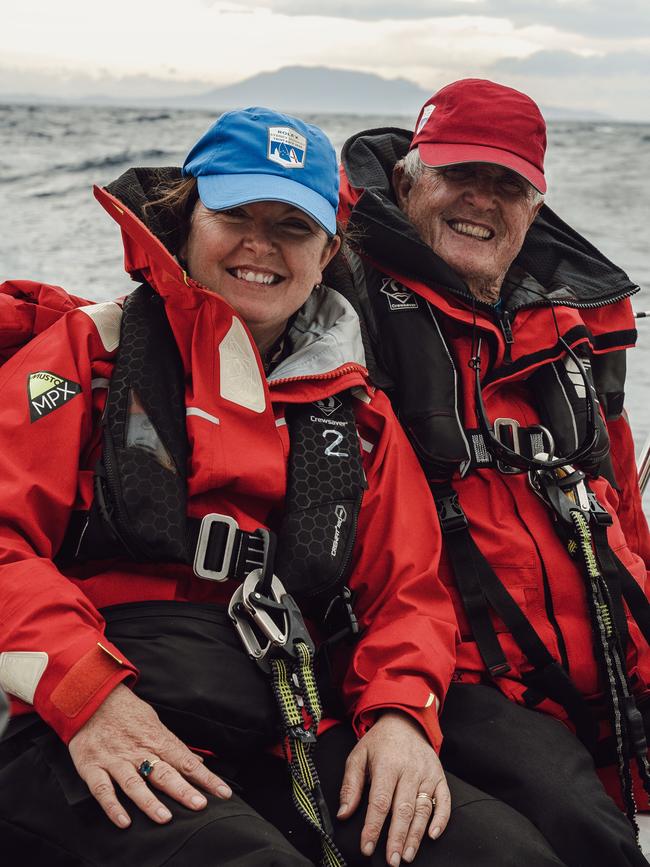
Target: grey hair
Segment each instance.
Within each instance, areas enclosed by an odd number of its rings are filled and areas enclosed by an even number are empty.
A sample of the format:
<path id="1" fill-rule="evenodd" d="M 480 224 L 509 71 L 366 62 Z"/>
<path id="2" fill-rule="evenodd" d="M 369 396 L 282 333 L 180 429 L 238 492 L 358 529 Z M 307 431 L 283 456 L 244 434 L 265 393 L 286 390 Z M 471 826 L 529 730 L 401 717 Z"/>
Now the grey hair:
<path id="1" fill-rule="evenodd" d="M 416 148 L 408 152 L 405 157 L 397 161 L 396 168 L 400 168 L 412 184 L 418 181 L 421 177 L 426 169 L 431 172 L 436 173 L 436 167 L 431 167 L 424 164 L 420 158 L 418 149 Z M 538 190 L 528 181 L 532 193 L 530 198 L 533 205 L 535 206 L 544 201 L 544 194 Z"/>
<path id="2" fill-rule="evenodd" d="M 424 163 L 420 160 L 418 149 L 416 148 L 407 153 L 403 158 L 397 161 L 396 168 L 400 168 L 407 177 L 412 183 L 417 182 L 423 173 L 425 167 Z"/>

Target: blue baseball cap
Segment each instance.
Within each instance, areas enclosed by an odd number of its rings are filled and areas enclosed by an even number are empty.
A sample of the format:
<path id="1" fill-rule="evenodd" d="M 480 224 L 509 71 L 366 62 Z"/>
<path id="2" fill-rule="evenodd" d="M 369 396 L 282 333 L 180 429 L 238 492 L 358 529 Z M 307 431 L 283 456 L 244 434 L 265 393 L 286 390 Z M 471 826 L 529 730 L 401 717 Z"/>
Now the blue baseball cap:
<path id="1" fill-rule="evenodd" d="M 260 106 L 226 112 L 215 122 L 191 149 L 182 168 L 183 175 L 197 177 L 199 195 L 203 205 L 212 210 L 221 210 L 259 201 L 279 201 L 295 206 L 310 216 L 332 237 L 336 232 L 336 213 L 338 205 L 339 179 L 335 151 L 327 136 L 317 127 L 290 116 Z"/>

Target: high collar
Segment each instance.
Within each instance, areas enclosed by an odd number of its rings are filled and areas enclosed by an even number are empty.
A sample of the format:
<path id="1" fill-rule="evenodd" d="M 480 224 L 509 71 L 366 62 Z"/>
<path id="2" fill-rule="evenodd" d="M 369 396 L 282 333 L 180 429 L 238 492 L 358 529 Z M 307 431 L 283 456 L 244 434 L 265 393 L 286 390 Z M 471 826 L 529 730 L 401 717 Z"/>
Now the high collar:
<path id="1" fill-rule="evenodd" d="M 472 297 L 462 278 L 423 242 L 415 229 L 398 207 L 393 194 L 391 180 L 393 167 L 407 152 L 412 136 L 410 131 L 394 128 L 380 128 L 361 132 L 347 140 L 342 151 L 342 176 L 341 213 L 352 237 L 359 238 L 360 250 L 375 262 L 409 278 L 446 291 L 464 302 L 472 302 Z M 507 277 L 507 304 L 510 309 L 553 303 L 577 307 L 598 307 L 612 303 L 635 293 L 640 289 L 622 270 L 612 263 L 585 239 L 560 219 L 548 206 L 544 205 L 527 233 L 522 249 Z"/>
<path id="2" fill-rule="evenodd" d="M 135 168 L 129 170 L 106 188 L 94 187 L 95 197 L 121 228 L 126 270 L 134 280 L 147 282 L 164 299 L 168 318 L 186 365 L 190 368 L 189 353 L 196 323 L 205 316 L 205 307 L 213 308 L 216 316 L 237 316 L 236 312 L 224 299 L 193 281 L 177 259 L 175 245 L 177 234 L 164 208 L 144 207 L 156 197 L 161 181 L 181 177 L 178 168 L 157 169 Z M 296 316 L 287 335 L 291 352 L 272 372 L 269 381 L 294 378 L 327 376 L 347 364 L 365 369 L 365 360 L 357 315 L 349 302 L 334 290 L 319 286 L 312 293 Z"/>

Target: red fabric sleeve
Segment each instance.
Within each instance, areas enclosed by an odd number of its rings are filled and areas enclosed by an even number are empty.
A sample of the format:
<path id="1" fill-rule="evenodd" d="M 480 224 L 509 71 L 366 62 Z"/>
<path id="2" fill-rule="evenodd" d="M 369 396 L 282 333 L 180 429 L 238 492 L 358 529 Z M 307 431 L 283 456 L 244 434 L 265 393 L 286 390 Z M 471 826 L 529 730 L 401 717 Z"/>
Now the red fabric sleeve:
<path id="1" fill-rule="evenodd" d="M 628 546 L 645 562 L 646 569 L 650 568 L 650 534 L 646 517 L 644 513 L 641 495 L 639 490 L 634 443 L 626 412 L 617 419 L 607 423 L 610 438 L 612 463 L 619 488 L 619 501 L 617 512 Z"/>
<path id="2" fill-rule="evenodd" d="M 361 630 L 361 638 L 352 651 L 343 683 L 344 696 L 357 734 L 362 735 L 374 720 L 377 711 L 389 708 L 402 710 L 420 722 L 435 748 L 439 748 L 441 740 L 436 711 L 442 703 L 454 669 L 457 628 L 452 602 L 437 574 L 441 542 L 439 527 L 432 499 L 416 458 L 384 394 L 378 391 L 372 402 L 372 411 L 381 419 L 382 431 L 370 455 L 370 465 L 367 469 L 368 485 L 359 520 L 354 564 L 349 586 L 358 595 L 355 606 Z"/>
<path id="3" fill-rule="evenodd" d="M 52 559 L 61 544 L 73 507 L 78 506 L 80 457 L 85 452 L 92 433 L 92 376 L 97 359 L 106 366 L 111 354 L 104 347 L 92 319 L 74 310 L 11 358 L 0 370 L 0 476 L 2 483 L 0 517 L 0 683 L 27 706 L 31 706 L 67 742 L 119 682 L 135 676 L 135 669 L 103 635 L 103 620 L 88 598 L 58 570 Z"/>

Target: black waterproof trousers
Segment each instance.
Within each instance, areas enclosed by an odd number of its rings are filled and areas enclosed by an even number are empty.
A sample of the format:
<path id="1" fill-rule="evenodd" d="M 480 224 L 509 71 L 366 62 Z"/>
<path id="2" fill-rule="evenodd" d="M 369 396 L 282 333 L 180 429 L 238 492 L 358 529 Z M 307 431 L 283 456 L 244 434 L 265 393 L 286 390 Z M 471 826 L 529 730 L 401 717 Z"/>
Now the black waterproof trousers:
<path id="1" fill-rule="evenodd" d="M 445 769 L 509 805 L 535 825 L 567 867 L 648 867 L 648 863 L 636 844 L 631 824 L 605 790 L 596 773 L 592 757 L 578 739 L 559 721 L 545 714 L 517 705 L 491 686 L 452 684 L 446 699 L 441 720 L 444 737 L 441 758 Z"/>
<path id="2" fill-rule="evenodd" d="M 270 755 L 258 755 L 234 769 L 212 764 L 213 769 L 228 777 L 236 792 L 228 802 L 209 797 L 209 806 L 199 813 L 190 811 L 158 792 L 175 818 L 166 826 L 157 826 L 131 806 L 132 827 L 123 832 L 110 824 L 76 773 L 66 747 L 40 722 L 0 742 L 0 848 L 2 863 L 32 867 L 213 867 L 306 867 L 319 861 L 319 843 L 299 818 L 291 802 L 285 762 Z M 414 863 L 420 867 L 561 867 L 561 863 L 528 820 L 508 806 L 451 777 L 450 782 L 454 804 L 450 826 L 438 842 L 426 839 Z M 352 732 L 342 725 L 319 738 L 317 762 L 330 809 L 335 815 L 345 759 L 355 741 Z M 336 823 L 336 838 L 350 865 L 385 865 L 385 831 L 375 855 L 369 859 L 360 855 L 359 842 L 365 805 L 347 823 Z"/>

